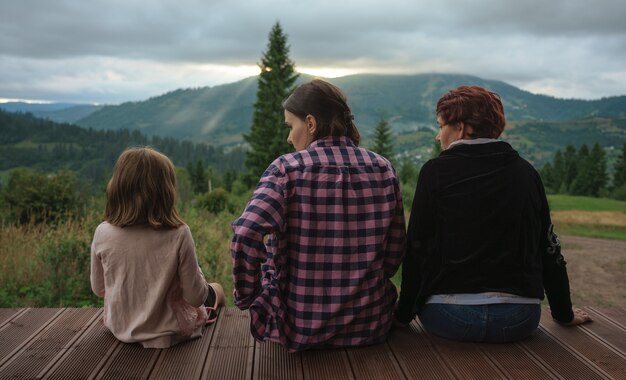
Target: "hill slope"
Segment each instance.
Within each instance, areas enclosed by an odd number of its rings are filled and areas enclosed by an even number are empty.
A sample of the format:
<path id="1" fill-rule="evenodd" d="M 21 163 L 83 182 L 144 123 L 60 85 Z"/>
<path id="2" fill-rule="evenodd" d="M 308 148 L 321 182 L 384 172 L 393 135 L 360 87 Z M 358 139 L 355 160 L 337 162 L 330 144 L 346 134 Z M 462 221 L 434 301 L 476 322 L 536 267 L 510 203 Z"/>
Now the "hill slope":
<path id="1" fill-rule="evenodd" d="M 466 75 L 442 74 L 398 75 L 376 75 L 364 74 L 342 77 L 329 80 L 343 89 L 347 94 L 358 124 L 364 135 L 368 135 L 382 116 L 389 121 L 396 132 L 410 131 L 422 127 L 434 127 L 434 110 L 437 99 L 449 90 L 463 84 L 477 84 L 491 89 L 501 94 L 509 121 L 530 120 L 556 122 L 589 117 L 626 118 L 626 96 L 589 101 L 557 98 L 529 93 L 500 81 L 488 80 Z M 242 142 L 241 134 L 249 131 L 257 87 L 257 77 L 251 77 L 234 83 L 212 87 L 178 90 L 140 102 L 130 102 L 115 106 L 107 106 L 78 121 L 78 125 L 100 129 L 137 129 L 145 133 L 187 139 L 201 140 L 217 144 L 230 144 Z M 300 83 L 311 78 L 307 76 L 300 76 Z"/>
<path id="2" fill-rule="evenodd" d="M 71 123 L 79 120 L 102 108 L 102 106 L 87 104 L 65 103 L 36 103 L 14 102 L 9 102 L 5 103 L 0 103 L 0 109 L 11 112 L 30 113 L 37 117 L 42 118 L 61 123 Z"/>
<path id="3" fill-rule="evenodd" d="M 219 172 L 229 170 L 238 172 L 243 169 L 243 151 L 237 148 L 227 152 L 224 149 L 200 142 L 180 141 L 173 138 L 164 138 L 154 135 L 149 137 L 137 131 L 130 132 L 126 129 L 107 131 L 88 129 L 74 125 L 57 123 L 46 119 L 36 118 L 31 114 L 11 113 L 0 110 L 0 180 L 10 170 L 21 167 L 34 168 L 48 173 L 63 168 L 68 168 L 78 173 L 81 179 L 94 186 L 100 186 L 109 174 L 118 156 L 128 146 L 147 145 L 153 146 L 171 158 L 175 165 L 180 166 L 201 161 L 206 165 L 210 165 Z"/>

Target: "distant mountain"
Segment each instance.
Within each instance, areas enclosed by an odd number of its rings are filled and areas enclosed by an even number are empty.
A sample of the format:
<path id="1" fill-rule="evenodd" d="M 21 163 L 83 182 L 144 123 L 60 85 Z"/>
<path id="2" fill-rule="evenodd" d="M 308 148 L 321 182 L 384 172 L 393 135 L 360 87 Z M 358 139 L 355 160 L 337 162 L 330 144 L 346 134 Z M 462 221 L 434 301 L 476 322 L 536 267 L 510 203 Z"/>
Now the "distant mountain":
<path id="1" fill-rule="evenodd" d="M 183 139 L 200 140 L 219 145 L 229 145 L 243 141 L 241 134 L 249 130 L 253 106 L 256 97 L 257 77 L 252 77 L 231 84 L 193 89 L 181 89 L 140 102 L 129 102 L 116 106 L 106 106 L 77 122 L 80 126 L 98 129 L 120 129 L 139 130 L 147 135 L 155 134 Z"/>
<path id="2" fill-rule="evenodd" d="M 38 117 L 44 118 L 53 121 L 61 123 L 75 123 L 80 120 L 86 117 L 100 109 L 104 107 L 100 105 L 75 105 L 75 106 L 63 109 L 52 111 L 44 111 L 34 112 L 33 114 Z"/>
<path id="3" fill-rule="evenodd" d="M 437 100 L 446 92 L 462 84 L 483 86 L 501 94 L 509 121 L 561 122 L 580 118 L 626 118 L 626 96 L 615 97 L 592 100 L 558 99 L 553 97 L 533 94 L 502 82 L 465 75 L 445 74 L 389 75 L 359 74 L 329 80 L 343 89 L 347 94 L 355 115 L 357 124 L 364 135 L 370 134 L 381 117 L 387 119 L 398 134 L 423 128 L 435 128 L 434 110 Z M 150 135 L 155 134 L 183 139 L 200 140 L 222 145 L 228 145 L 243 142 L 242 134 L 249 132 L 257 87 L 257 77 L 251 77 L 237 82 L 220 86 L 178 90 L 140 102 L 130 102 L 115 106 L 106 106 L 76 122 L 80 125 L 97 129 L 136 129 Z M 301 75 L 299 82 L 310 80 L 309 76 Z"/>
<path id="4" fill-rule="evenodd" d="M 73 123 L 88 116 L 92 113 L 102 108 L 102 106 L 86 104 L 68 103 L 36 103 L 14 102 L 9 102 L 5 103 L 0 103 L 0 109 L 10 112 L 15 112 L 30 113 L 37 117 L 48 119 L 60 123 Z"/>
<path id="5" fill-rule="evenodd" d="M 21 112 L 26 113 L 45 112 L 56 111 L 65 109 L 73 107 L 79 105 L 74 103 L 37 103 L 15 102 L 8 102 L 4 103 L 0 103 L 0 108 L 10 112 Z"/>

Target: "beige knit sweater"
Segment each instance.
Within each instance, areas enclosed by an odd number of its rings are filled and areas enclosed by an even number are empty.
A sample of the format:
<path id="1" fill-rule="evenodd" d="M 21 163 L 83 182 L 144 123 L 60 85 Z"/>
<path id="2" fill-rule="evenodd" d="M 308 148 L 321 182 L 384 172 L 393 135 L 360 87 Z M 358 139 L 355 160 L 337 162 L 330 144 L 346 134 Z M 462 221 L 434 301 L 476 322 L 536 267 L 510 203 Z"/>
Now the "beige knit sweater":
<path id="1" fill-rule="evenodd" d="M 95 294 L 104 298 L 104 324 L 119 340 L 127 343 L 139 342 L 146 348 L 166 348 L 185 340 L 201 336 L 201 329 L 207 319 L 206 309 L 202 305 L 208 295 L 208 286 L 198 265 L 194 243 L 189 227 L 185 225 L 175 229 L 156 230 L 146 225 L 139 225 L 120 228 L 103 221 L 96 229 L 91 248 L 91 286 Z"/>

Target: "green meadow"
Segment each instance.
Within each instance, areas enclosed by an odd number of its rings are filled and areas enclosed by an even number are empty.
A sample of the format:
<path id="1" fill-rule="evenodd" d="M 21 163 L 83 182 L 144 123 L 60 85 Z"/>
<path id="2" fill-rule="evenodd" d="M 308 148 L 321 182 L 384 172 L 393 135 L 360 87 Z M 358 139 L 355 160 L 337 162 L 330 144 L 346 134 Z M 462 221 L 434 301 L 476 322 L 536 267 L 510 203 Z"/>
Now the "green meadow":
<path id="1" fill-rule="evenodd" d="M 93 198 L 78 214 L 56 224 L 30 224 L 19 225 L 3 220 L 0 232 L 0 307 L 45 307 L 100 306 L 103 302 L 91 293 L 89 278 L 90 248 L 93 231 L 102 220 L 103 208 L 103 199 Z M 230 193 L 234 206 L 215 213 L 207 211 L 192 200 L 180 204 L 180 211 L 192 231 L 196 245 L 199 263 L 208 281 L 223 283 L 229 302 L 232 306 L 232 277 L 229 245 L 232 237 L 230 225 L 243 209 L 249 193 L 235 195 Z M 626 202 L 604 199 L 555 195 L 549 197 L 554 223 L 559 234 L 564 234 L 622 240 L 626 241 Z M 398 286 L 400 281 L 399 272 L 393 280 Z"/>
<path id="2" fill-rule="evenodd" d="M 620 240 L 626 242 L 626 202 L 612 199 L 565 195 L 549 195 L 548 198 L 551 210 L 553 223 L 558 233 L 579 236 Z"/>

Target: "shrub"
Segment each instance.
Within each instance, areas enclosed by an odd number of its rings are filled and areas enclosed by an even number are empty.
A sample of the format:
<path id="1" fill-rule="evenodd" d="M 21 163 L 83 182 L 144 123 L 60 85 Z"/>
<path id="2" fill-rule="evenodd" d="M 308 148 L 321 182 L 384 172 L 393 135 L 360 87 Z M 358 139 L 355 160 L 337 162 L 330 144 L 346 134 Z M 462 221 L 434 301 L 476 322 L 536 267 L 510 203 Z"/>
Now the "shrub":
<path id="1" fill-rule="evenodd" d="M 626 201 L 626 183 L 625 183 L 613 190 L 612 194 L 612 198 L 619 200 Z"/>
<path id="2" fill-rule="evenodd" d="M 217 214 L 225 210 L 232 212 L 234 211 L 234 206 L 230 200 L 229 195 L 225 189 L 221 188 L 217 188 L 212 191 L 205 193 L 201 196 L 199 203 L 200 207 L 209 211 L 210 213 Z"/>
<path id="3" fill-rule="evenodd" d="M 61 170 L 55 175 L 49 175 L 29 169 L 16 169 L 10 173 L 8 182 L 2 192 L 5 209 L 9 219 L 20 224 L 49 222 L 56 222 L 66 219 L 69 214 L 75 215 L 82 206 L 84 196 L 77 191 L 75 174 L 68 170 Z"/>
<path id="4" fill-rule="evenodd" d="M 46 289 L 45 298 L 41 300 L 44 304 L 59 307 L 93 305 L 100 302 L 91 290 L 90 281 L 90 248 L 87 242 L 71 237 L 62 238 L 57 241 L 50 241 L 41 247 L 38 255 L 43 265 L 44 285 Z"/>

